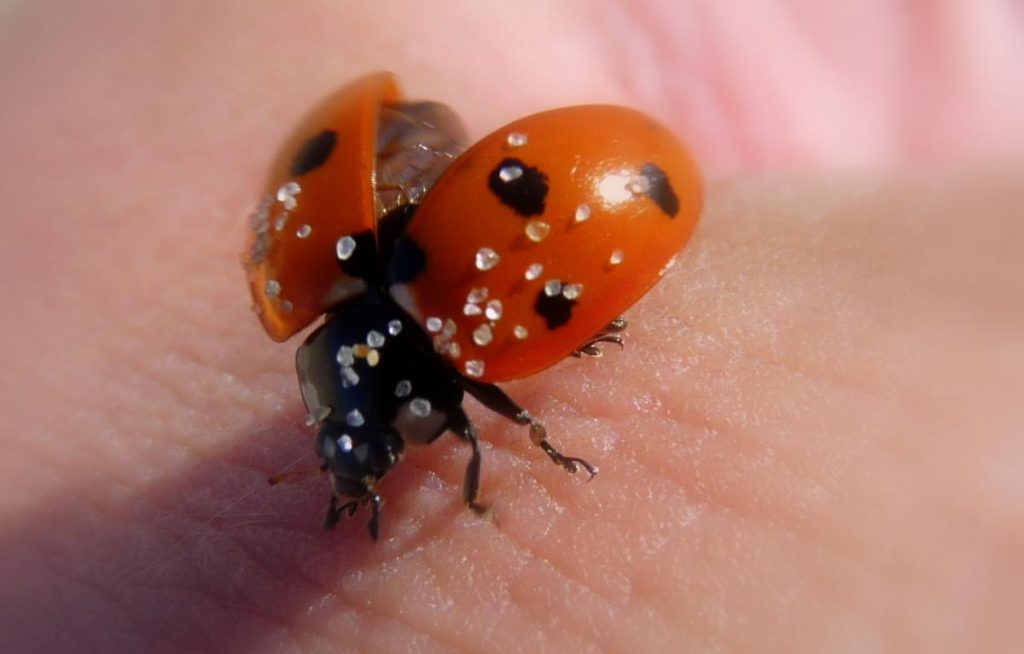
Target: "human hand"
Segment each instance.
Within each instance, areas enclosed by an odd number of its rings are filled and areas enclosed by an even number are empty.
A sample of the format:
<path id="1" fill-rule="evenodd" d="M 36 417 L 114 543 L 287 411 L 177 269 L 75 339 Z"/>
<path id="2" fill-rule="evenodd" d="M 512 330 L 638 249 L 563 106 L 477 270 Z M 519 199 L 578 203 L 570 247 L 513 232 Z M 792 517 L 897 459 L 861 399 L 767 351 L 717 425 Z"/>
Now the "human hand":
<path id="1" fill-rule="evenodd" d="M 772 61 L 803 62 L 802 50 L 752 49 L 736 30 L 781 44 L 783 16 L 736 19 L 694 5 L 692 25 L 712 26 L 708 38 L 671 30 L 656 7 L 407 7 L 396 3 L 279 5 L 49 3 L 14 9 L 3 21 L 5 196 L 11 201 L 1 259 L 5 266 L 3 489 L 0 504 L 0 645 L 5 650 L 531 650 L 999 650 L 1021 639 L 1014 611 L 1021 575 L 1022 240 L 1018 173 L 841 175 L 819 170 L 711 183 L 704 224 L 666 280 L 631 311 L 628 348 L 597 361 L 569 361 L 507 390 L 542 419 L 559 447 L 601 466 L 601 476 L 585 485 L 550 464 L 521 430 L 475 410 L 485 444 L 483 491 L 496 519 L 484 522 L 461 506 L 458 490 L 468 451 L 453 438 L 414 452 L 381 485 L 387 501 L 380 544 L 368 541 L 361 518 L 326 534 L 318 528 L 328 488 L 316 481 L 269 489 L 266 475 L 316 463 L 291 367 L 294 344 L 274 346 L 251 316 L 239 258 L 245 215 L 273 149 L 310 102 L 369 68 L 396 69 L 409 94 L 451 103 L 476 135 L 530 111 L 575 102 L 614 101 L 654 112 L 688 138 L 714 175 L 776 164 L 915 159 L 920 141 L 953 159 L 965 144 L 932 138 L 948 118 L 925 116 L 910 143 L 900 142 L 905 124 L 882 111 L 866 124 L 814 122 L 816 108 L 852 104 L 838 89 L 806 103 L 813 76 L 795 77 Z M 977 93 L 964 93 L 958 109 L 998 136 L 974 144 L 1012 141 Z M 765 79 L 739 64 L 761 64 L 778 95 L 760 103 Z M 730 61 L 732 47 L 755 59 Z"/>

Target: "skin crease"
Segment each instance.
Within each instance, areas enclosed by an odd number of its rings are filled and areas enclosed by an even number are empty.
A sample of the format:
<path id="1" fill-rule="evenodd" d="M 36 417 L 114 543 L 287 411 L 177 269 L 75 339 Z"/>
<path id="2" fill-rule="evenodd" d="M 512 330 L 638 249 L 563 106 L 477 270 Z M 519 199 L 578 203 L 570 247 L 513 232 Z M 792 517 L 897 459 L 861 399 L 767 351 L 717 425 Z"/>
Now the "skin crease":
<path id="1" fill-rule="evenodd" d="M 365 536 L 364 514 L 327 534 L 318 528 L 329 492 L 322 478 L 269 489 L 266 475 L 316 466 L 292 368 L 295 341 L 273 345 L 250 314 L 238 257 L 245 215 L 275 146 L 311 101 L 366 70 L 393 68 L 410 96 L 437 98 L 459 109 L 474 136 L 530 111 L 577 102 L 613 101 L 647 109 L 685 135 L 715 180 L 766 167 L 962 160 L 1018 143 L 1011 119 L 1020 97 L 1019 45 L 997 3 L 935 3 L 926 15 L 903 14 L 878 2 L 834 16 L 804 1 L 735 17 L 715 3 L 693 3 L 682 16 L 676 3 L 469 6 L 460 2 L 420 10 L 397 3 L 227 3 L 52 3 L 6 4 L 0 24 L 0 64 L 7 94 L 0 108 L 4 211 L 0 440 L 0 651 L 43 651 L 1008 651 L 1024 636 L 1016 608 L 1024 570 L 1024 415 L 1024 328 L 1023 185 L 1017 164 L 948 172 L 847 174 L 816 172 L 746 176 L 711 183 L 704 223 L 665 281 L 631 311 L 628 348 L 597 361 L 570 361 L 506 388 L 545 422 L 556 445 L 601 467 L 592 484 L 568 476 L 529 445 L 526 433 L 471 405 L 484 445 L 483 499 L 495 509 L 489 522 L 462 508 L 458 491 L 469 449 L 451 437 L 411 454 L 380 486 L 387 502 L 378 545 Z M 856 27 L 887 47 L 845 46 L 830 35 Z"/>

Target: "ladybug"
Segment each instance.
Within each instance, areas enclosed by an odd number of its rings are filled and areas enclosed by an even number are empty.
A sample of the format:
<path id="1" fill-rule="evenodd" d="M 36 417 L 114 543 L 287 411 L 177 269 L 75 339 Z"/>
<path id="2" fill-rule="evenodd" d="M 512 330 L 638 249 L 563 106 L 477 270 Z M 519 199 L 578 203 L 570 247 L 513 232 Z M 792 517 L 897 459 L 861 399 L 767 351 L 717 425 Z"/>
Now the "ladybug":
<path id="1" fill-rule="evenodd" d="M 692 158 L 668 130 L 645 115 L 624 107 L 597 105 L 562 108 L 529 116 L 495 131 L 464 152 L 465 134 L 457 116 L 443 104 L 402 101 L 392 75 L 380 72 L 345 87 L 312 112 L 280 151 L 251 224 L 246 265 L 254 306 L 269 336 L 280 342 L 325 316 L 295 354 L 299 381 L 323 470 L 331 475 L 333 490 L 325 521 L 328 528 L 363 505 L 370 506 L 369 533 L 376 540 L 382 502 L 376 484 L 400 460 L 406 446 L 430 443 L 448 431 L 465 441 L 472 450 L 463 485 L 463 501 L 478 513 L 481 458 L 478 437 L 461 404 L 467 392 L 489 409 L 529 429 L 532 442 L 568 472 L 598 472 L 586 460 L 561 454 L 548 440 L 543 425 L 494 384 L 538 373 L 569 356 L 600 356 L 600 343 L 622 343 L 623 312 L 659 280 L 693 232 L 702 207 L 701 179 Z"/>

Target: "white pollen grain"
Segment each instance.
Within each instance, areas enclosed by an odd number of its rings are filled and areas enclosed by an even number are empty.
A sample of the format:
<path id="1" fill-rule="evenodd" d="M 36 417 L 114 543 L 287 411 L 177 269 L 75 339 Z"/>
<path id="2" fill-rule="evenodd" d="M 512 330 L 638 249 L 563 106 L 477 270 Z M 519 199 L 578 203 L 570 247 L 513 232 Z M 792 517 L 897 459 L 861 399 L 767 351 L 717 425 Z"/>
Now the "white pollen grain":
<path id="1" fill-rule="evenodd" d="M 336 255 L 339 260 L 344 261 L 348 260 L 351 257 L 355 250 L 357 245 L 355 239 L 350 236 L 342 236 L 336 243 Z"/>

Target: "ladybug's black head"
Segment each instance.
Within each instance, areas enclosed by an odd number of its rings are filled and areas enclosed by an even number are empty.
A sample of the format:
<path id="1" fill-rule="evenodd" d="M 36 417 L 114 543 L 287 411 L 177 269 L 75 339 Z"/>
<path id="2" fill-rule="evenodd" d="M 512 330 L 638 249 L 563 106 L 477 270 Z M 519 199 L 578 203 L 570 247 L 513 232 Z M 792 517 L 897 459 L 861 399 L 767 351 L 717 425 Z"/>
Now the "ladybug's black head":
<path id="1" fill-rule="evenodd" d="M 335 494 L 341 498 L 361 500 L 372 494 L 375 483 L 394 466 L 400 458 L 404 444 L 397 431 L 389 427 L 364 426 L 356 427 L 328 420 L 322 423 L 317 442 L 317 450 L 327 469 L 333 475 Z"/>
<path id="2" fill-rule="evenodd" d="M 358 427 L 327 420 L 321 424 L 317 442 L 317 452 L 324 461 L 324 469 L 332 474 L 333 494 L 325 521 L 325 527 L 330 528 L 336 524 L 344 512 L 351 516 L 361 504 L 369 504 L 372 508 L 372 517 L 368 525 L 371 538 L 377 539 L 381 500 L 375 489 L 376 483 L 399 461 L 404 445 L 397 431 L 389 427 L 362 426 Z"/>

